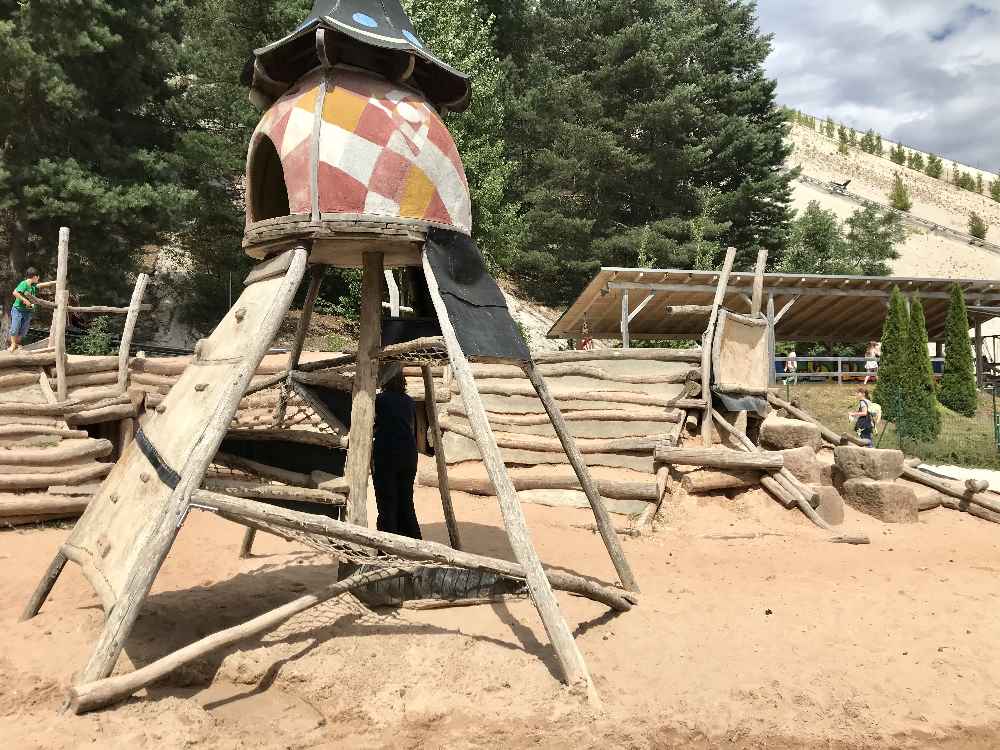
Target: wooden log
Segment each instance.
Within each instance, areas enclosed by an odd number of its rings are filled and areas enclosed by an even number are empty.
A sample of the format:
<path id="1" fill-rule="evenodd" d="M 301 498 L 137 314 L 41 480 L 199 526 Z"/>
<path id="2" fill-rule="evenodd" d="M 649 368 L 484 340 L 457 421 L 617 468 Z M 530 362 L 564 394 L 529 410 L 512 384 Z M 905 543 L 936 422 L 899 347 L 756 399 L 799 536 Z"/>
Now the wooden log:
<path id="1" fill-rule="evenodd" d="M 83 513 L 79 511 L 69 511 L 60 513 L 23 516 L 12 516 L 0 517 L 0 527 L 4 527 L 8 528 L 13 527 L 41 524 L 78 518 Z"/>
<path id="2" fill-rule="evenodd" d="M 664 314 L 668 316 L 697 316 L 701 317 L 710 315 L 712 311 L 712 306 L 708 305 L 673 305 L 664 308 Z"/>
<path id="3" fill-rule="evenodd" d="M 175 376 L 159 375 L 141 372 L 133 372 L 130 377 L 130 382 L 134 384 L 170 388 L 177 384 L 181 376 Z"/>
<path id="4" fill-rule="evenodd" d="M 6 390 L 20 388 L 24 386 L 32 384 L 38 381 L 38 375 L 34 372 L 18 372 L 5 375 L 0 375 L 0 390 Z"/>
<path id="5" fill-rule="evenodd" d="M 249 286 L 255 283 L 286 274 L 292 262 L 294 255 L 294 250 L 290 250 L 276 256 L 261 262 L 248 274 L 244 281 L 244 286 Z"/>
<path id="6" fill-rule="evenodd" d="M 78 402 L 96 402 L 114 398 L 124 393 L 115 385 L 109 386 L 99 386 L 74 389 L 68 392 L 70 400 Z"/>
<path id="7" fill-rule="evenodd" d="M 125 390 L 128 384 L 129 364 L 130 352 L 133 338 L 147 284 L 150 277 L 144 273 L 140 273 L 135 284 L 120 342 L 119 353 L 117 386 L 121 390 Z"/>
<path id="8" fill-rule="evenodd" d="M 90 435 L 85 431 L 68 429 L 59 427 L 44 425 L 14 424 L 12 425 L 0 425 L 0 437 L 17 436 L 48 436 L 57 437 L 63 439 L 86 439 Z"/>
<path id="9" fill-rule="evenodd" d="M 67 415 L 66 419 L 69 424 L 75 426 L 80 426 L 131 418 L 135 418 L 138 410 L 130 404 L 109 405 L 89 410 L 84 410 Z"/>
<path id="10" fill-rule="evenodd" d="M 77 497 L 65 496 L 51 496 L 47 494 L 27 494 L 8 497 L 0 497 L 0 518 L 7 517 L 63 514 L 74 515 L 80 515 L 87 507 L 91 497 L 81 496 Z"/>
<path id="11" fill-rule="evenodd" d="M 58 446 L 50 448 L 0 448 L 0 466 L 35 465 L 56 465 L 86 459 L 104 458 L 110 455 L 113 449 L 111 441 L 85 438 L 80 440 L 67 440 L 60 442 Z"/>
<path id="12" fill-rule="evenodd" d="M 385 568 L 358 572 L 313 594 L 308 594 L 241 624 L 213 634 L 127 674 L 71 687 L 69 708 L 77 715 L 119 702 L 139 690 L 159 680 L 179 668 L 204 657 L 208 654 L 274 628 L 298 614 L 350 591 L 370 584 L 395 578 L 406 571 L 401 568 Z"/>
<path id="13" fill-rule="evenodd" d="M 266 377 L 251 385 L 247 390 L 245 396 L 250 396 L 273 387 L 283 382 L 287 379 L 288 375 L 287 371 L 283 371 Z"/>
<path id="14" fill-rule="evenodd" d="M 68 276 L 70 229 L 66 227 L 61 227 L 58 236 L 56 281 L 54 295 L 56 305 L 63 304 L 61 321 L 57 321 L 57 314 L 53 315 L 50 325 L 48 342 L 50 346 L 56 347 L 56 337 L 58 326 L 62 326 L 63 334 L 65 333 L 66 315 L 65 307 L 68 303 Z M 67 297 L 66 301 L 63 301 L 64 292 Z"/>
<path id="15" fill-rule="evenodd" d="M 462 550 L 461 537 L 455 513 L 450 490 L 447 463 L 437 409 L 434 379 L 429 365 L 421 368 L 424 387 L 424 404 L 434 449 L 438 486 L 450 542 L 452 548 Z"/>
<path id="16" fill-rule="evenodd" d="M 250 558 L 252 554 L 252 550 L 257 531 L 255 528 L 247 528 L 241 541 L 240 549 L 238 555 L 239 559 L 246 559 Z"/>
<path id="17" fill-rule="evenodd" d="M 291 388 L 313 411 L 316 415 L 332 429 L 342 434 L 348 433 L 348 429 L 333 412 L 320 397 L 315 394 L 308 386 L 298 382 L 292 381 Z"/>
<path id="18" fill-rule="evenodd" d="M 180 483 L 173 490 L 164 513 L 151 521 L 152 526 L 141 564 L 131 573 L 115 606 L 108 612 L 105 626 L 91 658 L 80 676 L 80 682 L 84 683 L 107 677 L 113 669 L 145 599 L 179 529 L 176 512 L 187 507 L 187 499 L 200 484 L 226 434 L 232 417 L 255 372 L 257 366 L 266 353 L 277 332 L 305 272 L 308 250 L 302 245 L 291 251 L 293 257 L 286 275 L 259 325 L 241 364 L 228 381 L 226 389 L 219 393 L 213 415 L 182 466 Z"/>
<path id="19" fill-rule="evenodd" d="M 576 441 L 578 450 L 584 453 L 627 453 L 631 452 L 650 453 L 667 435 L 656 435 L 642 438 L 580 439 Z M 502 448 L 546 452 L 566 452 L 563 443 L 557 438 L 548 438 L 539 436 L 513 433 L 497 433 L 495 435 L 497 444 Z M 441 419 L 441 428 L 475 441 L 476 437 L 474 430 L 469 426 L 450 419 Z"/>
<path id="20" fill-rule="evenodd" d="M 240 524 L 261 523 L 318 535 L 381 550 L 406 560 L 435 562 L 476 570 L 492 572 L 526 581 L 526 570 L 518 563 L 453 549 L 446 545 L 434 542 L 413 539 L 353 525 L 324 516 L 288 510 L 249 500 L 221 495 L 201 490 L 194 493 L 192 500 L 200 507 L 217 512 L 222 517 Z M 604 604 L 615 611 L 627 611 L 639 600 L 635 594 L 557 569 L 543 571 L 552 586 L 560 590 L 579 595 Z"/>
<path id="21" fill-rule="evenodd" d="M 531 362 L 524 363 L 524 371 L 530 381 L 549 416 L 553 427 L 585 494 L 595 516 L 595 521 L 623 587 L 630 591 L 639 592 L 639 587 L 615 532 L 613 523 L 585 462 L 579 445 L 572 435 L 555 400 L 549 392 L 547 384 Z"/>
<path id="22" fill-rule="evenodd" d="M 760 484 L 760 473 L 749 471 L 726 471 L 718 470 L 712 471 L 705 470 L 686 473 L 681 480 L 681 485 L 686 492 L 693 493 L 702 493 L 720 490 L 750 487 Z"/>
<path id="23" fill-rule="evenodd" d="M 614 480 L 594 480 L 601 495 L 608 498 L 622 500 L 638 500 L 656 502 L 656 486 L 651 482 L 633 482 Z M 519 476 L 510 477 L 517 491 L 543 490 L 582 490 L 579 481 L 575 474 L 558 473 L 539 477 Z M 495 489 L 488 478 L 453 477 L 448 480 L 452 490 L 483 496 L 495 496 Z M 437 475 L 429 472 L 420 472 L 418 480 L 421 485 L 431 487 L 439 486 Z"/>
<path id="24" fill-rule="evenodd" d="M 47 492 L 50 495 L 59 495 L 82 496 L 92 497 L 100 488 L 99 484 L 66 485 L 54 485 L 48 487 Z"/>
<path id="25" fill-rule="evenodd" d="M 29 417 L 35 416 L 40 417 L 47 416 L 62 417 L 104 406 L 113 406 L 128 402 L 128 398 L 124 397 L 93 402 L 72 400 L 56 403 L 28 403 L 0 402 L 0 415 L 8 416 Z"/>
<path id="26" fill-rule="evenodd" d="M 537 365 L 565 363 L 578 363 L 582 361 L 620 361 L 625 360 L 698 363 L 702 362 L 702 353 L 699 348 L 685 350 L 679 349 L 598 349 L 583 351 L 568 351 L 540 352 L 532 356 Z"/>
<path id="27" fill-rule="evenodd" d="M 107 463 L 95 463 L 84 468 L 67 471 L 55 471 L 37 474 L 11 475 L 0 474 L 0 489 L 5 491 L 43 488 L 53 485 L 80 484 L 102 478 L 108 474 L 114 465 Z"/>
<path id="28" fill-rule="evenodd" d="M 966 484 L 959 481 L 936 477 L 924 471 L 904 466 L 902 478 L 922 484 L 938 491 L 950 497 L 970 502 L 994 513 L 1000 513 L 1000 497 L 993 493 L 977 492 L 970 492 Z"/>
<path id="29" fill-rule="evenodd" d="M 126 315 L 129 311 L 130 307 L 102 306 L 103 305 L 85 306 L 77 306 L 67 305 L 66 310 L 67 313 L 102 315 Z M 37 306 L 46 309 L 56 309 L 56 304 L 29 294 L 24 295 Z M 153 306 L 149 304 L 140 305 L 140 311 L 149 311 L 153 309 Z"/>
<path id="30" fill-rule="evenodd" d="M 136 357 L 130 361 L 130 370 L 134 373 L 142 373 L 150 375 L 171 376 L 175 378 L 181 375 L 192 362 L 193 357 L 189 356 L 167 357 L 162 358 Z"/>
<path id="31" fill-rule="evenodd" d="M 598 401 L 642 406 L 671 407 L 683 409 L 704 409 L 704 401 L 690 399 L 684 394 L 674 397 L 653 396 L 645 393 L 623 391 L 556 389 L 551 392 L 556 401 Z M 537 395 L 530 385 L 517 382 L 509 383 L 487 383 L 478 385 L 478 392 L 482 395 L 523 396 L 533 397 Z M 456 394 L 458 386 L 453 381 L 452 392 Z"/>
<path id="32" fill-rule="evenodd" d="M 643 422 L 654 422 L 677 423 L 682 422 L 685 413 L 679 409 L 641 409 L 624 411 L 620 410 L 591 410 L 563 411 L 563 417 L 567 422 L 582 421 Z M 530 426 L 551 424 L 546 413 L 531 414 L 503 414 L 489 411 L 487 415 L 491 425 Z M 463 405 L 457 401 L 449 405 L 448 414 L 463 417 L 467 416 Z"/>
<path id="33" fill-rule="evenodd" d="M 55 352 L 30 353 L 24 352 L 11 353 L 4 351 L 0 353 L 0 369 L 19 368 L 42 366 L 50 366 L 54 364 L 55 360 Z"/>
<path id="34" fill-rule="evenodd" d="M 117 382 L 117 373 L 111 370 L 104 372 L 89 373 L 78 375 L 72 375 L 67 377 L 67 387 L 71 389 L 98 386 L 106 386 Z M 50 385 L 54 387 L 56 384 L 55 378 L 49 378 Z"/>
<path id="35" fill-rule="evenodd" d="M 242 480 L 213 478 L 204 480 L 201 489 L 222 494 L 249 499 L 257 499 L 322 503 L 332 505 L 346 505 L 346 495 L 313 488 L 267 484 Z"/>
<path id="36" fill-rule="evenodd" d="M 821 435 L 826 441 L 836 445 L 852 444 L 862 447 L 867 447 L 867 442 L 854 435 L 843 434 L 839 435 L 831 430 L 821 423 L 814 417 L 803 410 L 785 401 L 772 393 L 768 393 L 768 399 L 772 406 L 784 410 L 793 417 L 817 425 L 820 429 Z"/>
<path id="37" fill-rule="evenodd" d="M 656 385 L 665 384 L 679 384 L 700 379 L 700 370 L 696 368 L 681 368 L 673 372 L 647 375 L 643 374 L 617 374 L 592 366 L 577 363 L 569 364 L 543 365 L 537 367 L 542 376 L 549 377 L 567 377 L 574 376 L 626 384 Z M 473 374 L 478 379 L 521 379 L 525 374 L 517 366 L 505 365 L 481 364 L 473 366 Z"/>
<path id="38" fill-rule="evenodd" d="M 761 247 L 758 252 L 757 262 L 755 268 L 753 287 L 752 291 L 750 315 L 753 317 L 760 317 L 763 299 L 764 275 L 768 254 L 767 248 Z"/>
<path id="39" fill-rule="evenodd" d="M 118 356 L 88 356 L 86 357 L 71 357 L 67 362 L 66 370 L 68 375 L 79 375 L 91 373 L 112 371 L 117 373 L 118 360 Z"/>
<path id="40" fill-rule="evenodd" d="M 28 621 L 37 615 L 66 564 L 67 558 L 63 552 L 59 551 L 55 555 L 46 572 L 38 584 L 21 615 L 20 621 Z"/>
<path id="41" fill-rule="evenodd" d="M 531 541 L 522 509 L 486 415 L 486 411 L 475 383 L 469 364 L 459 343 L 435 277 L 434 271 L 425 251 L 421 260 L 428 289 L 445 341 L 454 379 L 460 384 L 460 392 L 487 472 L 494 485 L 511 548 L 523 571 L 531 595 L 557 657 L 564 680 L 571 686 L 583 685 L 593 702 L 600 702 L 586 664 L 560 611 L 552 591 L 551 582 L 543 568 Z"/>
<path id="42" fill-rule="evenodd" d="M 995 523 L 1000 523 L 1000 513 L 992 511 L 971 502 L 967 499 L 961 500 L 948 496 L 944 496 L 941 500 L 941 506 L 954 510 L 967 513 L 976 517 Z"/>
<path id="43" fill-rule="evenodd" d="M 383 255 L 379 253 L 363 253 L 363 267 L 361 313 L 361 326 L 353 392 L 350 437 L 345 473 L 349 483 L 349 505 L 348 520 L 355 525 L 367 526 L 367 487 L 371 465 L 374 418 L 374 408 L 378 371 L 377 353 L 381 346 L 382 289 L 384 282 Z"/>
<path id="44" fill-rule="evenodd" d="M 223 452 L 218 452 L 215 457 L 213 463 L 242 471 L 265 478 L 291 485 L 302 487 L 311 487 L 311 476 L 298 472 L 291 471 Z"/>
<path id="45" fill-rule="evenodd" d="M 59 402 L 67 399 L 68 392 L 67 383 L 67 369 L 65 333 L 66 329 L 66 308 L 68 304 L 69 293 L 66 289 L 57 293 L 57 300 L 58 306 L 54 315 L 51 337 L 55 348 L 55 365 L 57 385 L 56 392 Z"/>
<path id="46" fill-rule="evenodd" d="M 702 393 L 706 400 L 709 409 L 711 408 L 712 354 L 715 332 L 719 309 L 723 302 L 727 291 L 729 278 L 735 258 L 735 248 L 730 247 L 727 251 L 722 270 L 720 274 L 706 330 L 702 342 L 701 374 L 702 378 Z M 712 420 L 707 412 L 703 417 L 701 423 L 701 429 L 702 443 L 705 448 L 710 448 L 712 444 Z"/>
<path id="47" fill-rule="evenodd" d="M 967 493 L 975 493 L 984 492 L 989 490 L 989 482 L 984 480 L 968 479 L 964 482 Z"/>
<path id="48" fill-rule="evenodd" d="M 660 445 L 655 448 L 654 461 L 668 464 L 705 467 L 721 469 L 775 471 L 784 467 L 784 456 L 779 452 L 769 452 L 759 451 L 751 453 L 722 448 L 682 448 Z"/>
<path id="49" fill-rule="evenodd" d="M 331 449 L 341 449 L 348 448 L 350 442 L 348 436 L 329 433 L 323 433 L 305 429 L 231 429 L 227 435 L 234 439 L 250 440 L 274 442 L 299 443 L 324 447 Z"/>
<path id="50" fill-rule="evenodd" d="M 323 471 L 315 470 L 311 473 L 312 482 L 317 488 L 339 494 L 346 494 L 349 490 L 349 484 L 345 477 L 333 475 Z"/>

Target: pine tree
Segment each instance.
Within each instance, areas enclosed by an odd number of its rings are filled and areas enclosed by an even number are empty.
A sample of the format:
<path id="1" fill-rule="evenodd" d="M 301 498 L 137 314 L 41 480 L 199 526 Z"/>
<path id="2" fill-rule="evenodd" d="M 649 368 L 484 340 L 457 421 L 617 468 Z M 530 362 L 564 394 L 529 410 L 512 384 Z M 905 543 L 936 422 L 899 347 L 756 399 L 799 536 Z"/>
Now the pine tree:
<path id="1" fill-rule="evenodd" d="M 928 350 L 928 340 L 923 308 L 919 298 L 913 298 L 910 305 L 908 333 L 906 339 L 904 363 L 904 377 L 902 381 L 902 412 L 896 426 L 899 439 L 922 442 L 934 441 L 940 432 L 941 418 L 938 408 L 933 371 Z"/>
<path id="2" fill-rule="evenodd" d="M 72 228 L 70 270 L 75 291 L 105 303 L 128 300 L 129 272 L 134 269 L 144 245 L 160 244 L 180 225 L 194 195 L 179 176 L 175 156 L 179 135 L 169 115 L 169 105 L 180 93 L 173 79 L 179 46 L 182 3 L 178 0 L 65 3 L 61 2 L 0 2 L 0 69 L 5 70 L 0 88 L 0 229 L 6 257 L 0 261 L 0 284 L 9 291 L 11 277 L 20 275 L 28 264 L 38 266 L 45 276 L 54 273 L 55 240 L 61 224 Z"/>
<path id="3" fill-rule="evenodd" d="M 848 135 L 846 127 L 842 124 L 838 128 L 838 138 L 839 142 L 838 147 L 838 152 L 842 155 L 846 155 L 849 153 L 848 146 Z"/>
<path id="4" fill-rule="evenodd" d="M 849 145 L 853 147 L 857 146 L 858 140 L 857 131 L 852 127 L 849 132 Z"/>
<path id="5" fill-rule="evenodd" d="M 880 157 L 884 155 L 884 149 L 881 135 L 876 133 L 875 140 L 875 144 L 873 153 Z"/>
<path id="6" fill-rule="evenodd" d="M 939 394 L 940 403 L 955 412 L 968 417 L 975 416 L 978 403 L 975 372 L 972 350 L 969 341 L 969 333 L 970 328 L 964 296 L 960 287 L 956 283 L 952 288 L 946 322 L 945 339 L 945 359 Z"/>
<path id="7" fill-rule="evenodd" d="M 912 202 L 908 188 L 903 181 L 901 175 L 897 172 L 894 176 L 893 186 L 890 191 L 889 196 L 891 206 L 900 211 L 909 212 L 912 207 Z"/>
<path id="8" fill-rule="evenodd" d="M 881 353 L 879 364 L 878 378 L 873 399 L 882 406 L 884 419 L 896 422 L 902 413 L 902 403 L 904 392 L 903 383 L 906 373 L 906 359 L 909 318 L 905 302 L 898 289 L 895 285 L 892 290 L 881 341 Z"/>
<path id="9" fill-rule="evenodd" d="M 943 173 L 943 162 L 939 157 L 931 153 L 928 157 L 925 170 L 926 174 L 931 177 L 936 179 L 940 179 Z"/>
<path id="10" fill-rule="evenodd" d="M 863 152 L 871 154 L 875 153 L 876 143 L 876 137 L 873 130 L 869 129 L 862 137 L 860 143 L 860 147 Z"/>
<path id="11" fill-rule="evenodd" d="M 962 187 L 962 175 L 957 164 L 953 163 L 952 167 L 951 178 L 952 184 L 958 187 Z"/>
<path id="12" fill-rule="evenodd" d="M 908 167 L 914 170 L 922 172 L 925 167 L 925 162 L 922 154 L 916 151 L 911 151 L 908 158 Z"/>
<path id="13" fill-rule="evenodd" d="M 857 211 L 846 220 L 849 257 L 844 263 L 845 270 L 837 272 L 858 275 L 887 275 L 889 271 L 889 261 L 899 258 L 898 246 L 904 242 L 905 234 L 900 216 L 894 211 L 886 209 L 884 211 L 870 204 Z"/>
<path id="14" fill-rule="evenodd" d="M 831 139 L 835 137 L 835 125 L 832 117 L 827 116 L 824 127 L 824 133 L 827 137 Z"/>
<path id="15" fill-rule="evenodd" d="M 904 167 L 907 158 L 905 149 L 901 144 L 897 144 L 890 149 L 890 160 L 899 165 Z"/>
<path id="16" fill-rule="evenodd" d="M 968 224 L 969 234 L 978 239 L 985 240 L 988 229 L 988 226 L 985 221 L 977 212 L 974 211 L 970 213 Z"/>
<path id="17" fill-rule="evenodd" d="M 975 180 L 975 191 L 981 195 L 984 191 L 984 181 L 982 173 L 977 173 Z"/>
<path id="18" fill-rule="evenodd" d="M 990 195 L 994 201 L 1000 202 L 1000 177 L 999 179 L 994 180 L 989 183 L 989 187 Z"/>

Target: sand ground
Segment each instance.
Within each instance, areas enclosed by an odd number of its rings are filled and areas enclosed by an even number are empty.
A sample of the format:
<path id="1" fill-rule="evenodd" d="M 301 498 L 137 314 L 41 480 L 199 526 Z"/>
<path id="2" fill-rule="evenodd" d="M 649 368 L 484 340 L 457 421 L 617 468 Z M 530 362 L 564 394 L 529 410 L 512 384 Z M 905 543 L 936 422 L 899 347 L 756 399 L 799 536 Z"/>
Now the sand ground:
<path id="1" fill-rule="evenodd" d="M 990 649 L 1000 638 L 1000 535 L 996 526 L 953 511 L 935 509 L 913 526 L 889 526 L 849 511 L 844 529 L 869 533 L 871 546 L 835 545 L 801 519 L 754 491 L 734 500 L 688 500 L 669 510 L 653 536 L 624 542 L 644 592 L 640 606 L 618 616 L 587 599 L 558 595 L 605 702 L 595 711 L 561 686 L 538 618 L 528 601 L 453 610 L 373 612 L 345 598 L 299 616 L 268 635 L 202 661 L 116 709 L 79 717 L 60 712 L 67 684 L 86 661 L 103 619 L 98 601 L 75 566 L 69 565 L 39 618 L 18 624 L 17 614 L 67 531 L 54 528 L 0 532 L 0 616 L 4 634 L 0 665 L 0 733 L 7 748 L 283 747 L 734 748 L 995 747 L 1000 721 L 1000 660 Z M 335 571 L 329 559 L 275 538 L 260 537 L 253 560 L 236 559 L 243 529 L 195 511 L 183 529 L 127 646 L 119 670 L 146 663 L 184 643 L 251 617 L 329 581 Z M 525 507 L 536 545 L 547 564 L 609 581 L 613 572 L 586 511 Z M 457 494 L 456 498 L 468 549 L 511 558 L 494 501 Z M 428 538 L 446 539 L 435 490 L 420 488 L 417 507 Z M 749 539 L 704 538 L 757 532 L 770 534 Z"/>

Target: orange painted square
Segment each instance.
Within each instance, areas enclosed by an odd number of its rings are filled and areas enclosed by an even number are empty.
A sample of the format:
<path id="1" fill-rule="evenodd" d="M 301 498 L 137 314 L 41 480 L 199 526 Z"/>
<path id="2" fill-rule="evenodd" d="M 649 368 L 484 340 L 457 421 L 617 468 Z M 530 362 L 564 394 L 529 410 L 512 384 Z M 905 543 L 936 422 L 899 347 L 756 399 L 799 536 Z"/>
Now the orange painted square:
<path id="1" fill-rule="evenodd" d="M 341 88 L 336 88 L 327 94 L 323 107 L 323 118 L 326 122 L 336 125 L 349 132 L 354 132 L 368 104 L 368 99 Z"/>

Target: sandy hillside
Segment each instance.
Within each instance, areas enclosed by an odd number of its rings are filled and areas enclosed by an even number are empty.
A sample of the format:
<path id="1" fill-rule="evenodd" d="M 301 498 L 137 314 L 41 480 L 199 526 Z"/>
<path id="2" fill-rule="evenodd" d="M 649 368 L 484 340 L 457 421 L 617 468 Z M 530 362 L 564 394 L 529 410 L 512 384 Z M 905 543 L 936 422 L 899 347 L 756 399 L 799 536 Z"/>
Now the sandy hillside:
<path id="1" fill-rule="evenodd" d="M 987 237 L 991 242 L 1000 243 L 1000 204 L 988 197 L 959 189 L 942 180 L 938 180 L 853 148 L 848 156 L 839 155 L 836 142 L 797 124 L 792 130 L 793 151 L 788 164 L 801 167 L 804 175 L 826 181 L 852 180 L 848 190 L 871 200 L 887 203 L 894 173 L 900 172 L 909 188 L 913 202 L 913 215 L 966 233 L 969 213 L 976 210 L 990 225 Z M 907 242 L 892 271 L 897 275 L 957 278 L 1000 278 L 1000 254 L 964 243 L 910 229 Z M 810 185 L 796 182 L 794 194 L 794 206 L 802 210 L 810 200 L 819 200 L 824 207 L 833 210 L 844 219 L 859 207 L 854 201 L 833 195 Z M 950 171 L 950 162 L 946 162 L 945 169 Z"/>
<path id="2" fill-rule="evenodd" d="M 5 639 L 0 661 L 0 734 L 10 748 L 359 748 L 440 747 L 568 748 L 989 748 L 1000 725 L 1000 662 L 990 654 L 1000 635 L 1000 618 L 990 615 L 1000 603 L 1000 540 L 993 525 L 944 509 L 923 514 L 915 526 L 889 526 L 849 511 L 845 529 L 869 533 L 871 546 L 833 545 L 805 521 L 755 491 L 732 501 L 690 500 L 675 508 L 652 538 L 626 540 L 626 549 L 645 592 L 640 606 L 619 616 L 588 600 L 558 595 L 606 705 L 593 711 L 560 686 L 539 620 L 528 602 L 439 611 L 369 611 L 355 601 L 340 601 L 300 616 L 265 637 L 201 662 L 119 709 L 78 717 L 60 712 L 66 684 L 86 660 L 102 619 L 98 601 L 71 564 L 39 618 L 20 625 L 15 619 L 31 589 L 67 531 L 55 529 L 0 533 L 0 609 Z M 263 536 L 252 561 L 237 560 L 240 528 L 194 511 L 166 563 L 119 668 L 146 663 L 185 642 L 240 621 L 329 581 L 334 572 L 329 560 L 299 546 Z M 551 565 L 610 581 L 612 570 L 586 512 L 526 506 L 525 511 L 542 558 Z M 510 558 L 494 501 L 456 495 L 467 548 Z M 418 490 L 418 511 L 428 538 L 446 539 L 435 491 Z M 723 539 L 705 535 L 746 536 L 760 531 L 767 537 Z"/>

